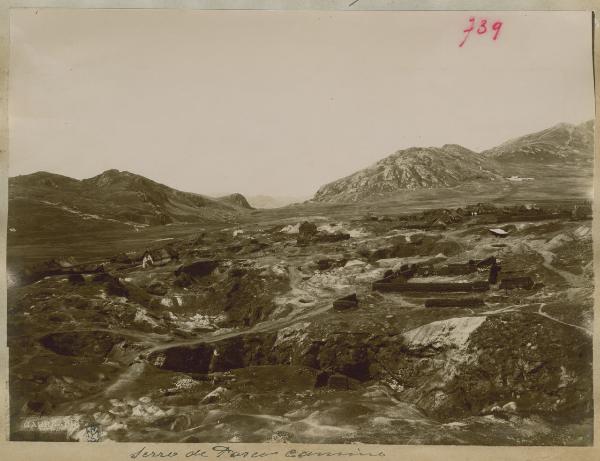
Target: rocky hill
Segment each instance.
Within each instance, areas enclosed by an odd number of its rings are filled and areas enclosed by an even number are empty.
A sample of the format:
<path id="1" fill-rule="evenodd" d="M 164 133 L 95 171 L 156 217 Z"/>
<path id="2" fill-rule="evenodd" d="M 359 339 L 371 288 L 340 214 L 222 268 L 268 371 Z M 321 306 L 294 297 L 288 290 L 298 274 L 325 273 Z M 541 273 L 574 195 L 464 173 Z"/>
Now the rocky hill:
<path id="1" fill-rule="evenodd" d="M 494 161 L 468 149 L 457 145 L 444 145 L 443 147 L 411 148 L 398 151 L 367 168 L 321 187 L 313 199 L 320 202 L 353 202 L 376 199 L 398 191 L 407 190 L 453 187 L 469 181 L 494 181 L 502 178 Z"/>
<path id="2" fill-rule="evenodd" d="M 494 148 L 485 151 L 481 154 L 504 163 L 509 162 L 513 163 L 532 162 L 536 163 L 551 162 L 576 162 L 581 161 L 592 163 L 593 157 L 594 122 L 591 120 L 578 125 L 562 123 L 547 129 L 527 135 L 512 139 Z"/>
<path id="3" fill-rule="evenodd" d="M 230 221 L 250 207 L 244 197 L 238 193 L 218 200 L 202 195 L 180 191 L 127 171 L 109 170 L 91 178 L 79 180 L 51 173 L 41 172 L 9 178 L 9 228 L 18 233 L 44 229 L 48 231 L 79 230 L 98 230 L 128 227 L 135 228 L 185 222 L 223 222 Z"/>
<path id="4" fill-rule="evenodd" d="M 236 208 L 249 209 L 249 210 L 253 208 L 248 201 L 243 195 L 238 193 L 234 193 L 229 195 L 217 198 L 218 201 L 232 206 Z"/>
<path id="5" fill-rule="evenodd" d="M 398 151 L 369 167 L 323 186 L 318 190 L 313 199 L 317 202 L 334 203 L 371 202 L 387 198 L 395 198 L 409 191 L 432 189 L 441 191 L 463 186 L 466 194 L 472 194 L 474 190 L 500 190 L 499 186 L 519 182 L 523 179 L 535 179 L 535 186 L 525 185 L 521 187 L 534 187 L 538 196 L 545 186 L 549 190 L 556 186 L 556 178 L 563 180 L 571 178 L 573 187 L 578 188 L 589 181 L 592 175 L 594 122 L 590 121 L 577 125 L 562 123 L 545 130 L 510 140 L 494 148 L 478 153 L 457 145 L 445 145 L 440 148 L 430 147 L 423 148 L 415 147 Z"/>

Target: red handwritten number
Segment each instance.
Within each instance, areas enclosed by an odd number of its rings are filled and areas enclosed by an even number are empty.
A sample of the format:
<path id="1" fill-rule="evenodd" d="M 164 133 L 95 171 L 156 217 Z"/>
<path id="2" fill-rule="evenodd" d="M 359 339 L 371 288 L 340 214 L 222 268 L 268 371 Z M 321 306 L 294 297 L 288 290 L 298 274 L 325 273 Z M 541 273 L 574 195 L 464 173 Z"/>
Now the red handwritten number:
<path id="1" fill-rule="evenodd" d="M 469 27 L 464 30 L 465 35 L 463 39 L 459 44 L 459 47 L 463 47 L 469 36 L 475 27 L 476 17 L 469 17 Z M 488 21 L 485 17 L 479 20 L 479 25 L 476 31 L 478 35 L 485 35 L 488 31 Z M 492 25 L 492 29 L 494 32 L 492 39 L 495 41 L 498 37 L 503 24 L 501 21 L 495 21 Z"/>
<path id="2" fill-rule="evenodd" d="M 480 35 L 485 34 L 487 31 L 487 21 L 486 19 L 482 19 L 480 23 L 480 25 L 478 29 L 477 28 L 477 33 Z"/>
<path id="3" fill-rule="evenodd" d="M 466 41 L 470 33 L 474 28 L 475 19 L 476 18 L 473 17 L 469 18 L 470 26 L 470 27 L 464 30 L 465 36 L 463 40 L 459 45 L 459 47 L 462 47 Z"/>
<path id="4" fill-rule="evenodd" d="M 497 39 L 503 24 L 501 21 L 496 21 L 492 26 L 492 28 L 495 32 L 493 36 L 493 40 L 495 40 Z"/>

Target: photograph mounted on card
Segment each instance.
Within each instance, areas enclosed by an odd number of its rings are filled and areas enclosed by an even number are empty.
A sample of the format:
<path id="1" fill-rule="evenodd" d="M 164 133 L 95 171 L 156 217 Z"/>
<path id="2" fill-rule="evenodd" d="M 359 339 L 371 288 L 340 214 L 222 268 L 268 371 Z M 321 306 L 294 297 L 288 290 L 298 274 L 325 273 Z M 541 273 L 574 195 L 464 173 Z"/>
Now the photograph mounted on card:
<path id="1" fill-rule="evenodd" d="M 10 10 L 10 146 L 7 248 L 10 439 L 14 441 L 141 442 L 131 453 L 144 458 L 157 442 L 219 443 L 226 458 L 239 451 L 233 443 L 377 444 L 384 445 L 590 446 L 593 442 L 593 295 L 592 208 L 594 149 L 594 89 L 591 12 L 449 11 L 307 11 L 24 9 Z M 381 449 L 349 444 L 334 453 L 376 453 Z M 275 445 L 255 452 L 285 454 Z"/>

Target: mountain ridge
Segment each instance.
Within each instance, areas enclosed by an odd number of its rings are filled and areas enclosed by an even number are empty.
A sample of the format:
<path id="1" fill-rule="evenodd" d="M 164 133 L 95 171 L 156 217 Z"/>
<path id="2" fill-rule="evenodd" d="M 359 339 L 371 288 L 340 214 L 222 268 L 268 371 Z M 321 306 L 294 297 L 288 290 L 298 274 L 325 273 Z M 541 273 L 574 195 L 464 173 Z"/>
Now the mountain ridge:
<path id="1" fill-rule="evenodd" d="M 481 152 L 480 154 L 509 162 L 530 161 L 536 162 L 543 161 L 559 161 L 567 159 L 571 156 L 589 158 L 589 154 L 593 154 L 594 121 L 590 120 L 579 124 L 561 123 L 539 131 L 510 139 L 499 145 Z"/>
<path id="2" fill-rule="evenodd" d="M 521 197 L 539 196 L 554 197 L 561 190 L 569 190 L 576 196 L 586 193 L 592 180 L 594 120 L 575 125 L 564 123 L 533 133 L 511 139 L 493 148 L 478 152 L 456 144 L 445 144 L 440 147 L 414 147 L 398 150 L 367 167 L 322 186 L 307 203 L 368 203 L 380 200 L 399 199 L 419 200 L 420 191 L 426 191 L 427 200 L 443 200 L 447 191 L 461 197 L 482 192 L 490 196 L 510 197 L 511 189 L 520 188 Z M 77 179 L 59 174 L 41 171 L 9 178 L 9 236 L 40 232 L 42 227 L 47 232 L 94 232 L 99 230 L 133 228 L 180 223 L 232 223 L 254 209 L 246 198 L 238 193 L 217 197 L 181 191 L 132 172 L 110 169 L 90 178 Z M 418 194 L 408 197 L 410 191 Z"/>
<path id="3" fill-rule="evenodd" d="M 407 191 L 450 188 L 477 183 L 482 184 L 493 182 L 498 185 L 518 178 L 519 173 L 534 173 L 543 181 L 545 172 L 549 177 L 555 175 L 557 169 L 566 172 L 570 168 L 591 169 L 593 158 L 593 137 L 594 121 L 590 120 L 577 125 L 561 123 L 547 129 L 511 139 L 493 148 L 477 152 L 456 144 L 445 144 L 441 147 L 412 147 L 396 151 L 367 167 L 321 186 L 310 202 L 335 203 L 367 202 L 385 198 Z"/>
<path id="4" fill-rule="evenodd" d="M 446 144 L 441 147 L 415 147 L 399 150 L 367 167 L 345 177 L 322 186 L 315 195 L 314 200 L 320 202 L 337 202 L 342 201 L 355 202 L 392 193 L 399 190 L 412 190 L 425 188 L 452 187 L 466 181 L 481 179 L 495 180 L 501 177 L 494 162 L 481 156 L 476 152 L 455 144 Z"/>
<path id="5" fill-rule="evenodd" d="M 33 229 L 41 225 L 52 226 L 59 230 L 68 224 L 78 229 L 109 228 L 121 227 L 138 228 L 157 225 L 191 222 L 229 222 L 250 209 L 245 198 L 240 193 L 223 198 L 214 198 L 199 194 L 181 191 L 131 172 L 110 169 L 90 178 L 80 179 L 43 171 L 9 178 L 9 226 L 17 231 L 25 229 Z"/>

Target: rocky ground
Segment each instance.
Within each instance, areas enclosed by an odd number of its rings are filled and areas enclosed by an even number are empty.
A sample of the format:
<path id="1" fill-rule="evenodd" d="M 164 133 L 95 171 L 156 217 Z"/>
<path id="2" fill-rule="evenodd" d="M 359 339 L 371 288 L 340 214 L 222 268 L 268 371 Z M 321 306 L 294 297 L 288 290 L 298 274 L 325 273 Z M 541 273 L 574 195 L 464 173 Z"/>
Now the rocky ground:
<path id="1" fill-rule="evenodd" d="M 11 420 L 13 440 L 86 440 L 92 427 L 102 441 L 209 441 L 346 443 L 540 445 L 588 445 L 592 443 L 592 347 L 593 281 L 591 223 L 586 205 L 563 204 L 543 207 L 479 205 L 449 210 L 431 210 L 411 215 L 289 215 L 256 213 L 238 225 L 227 224 L 203 230 L 196 226 L 175 234 L 166 227 L 161 238 L 123 252 L 92 260 L 76 253 L 49 261 L 10 268 L 9 319 Z M 141 263 L 147 248 L 153 262 Z"/>

